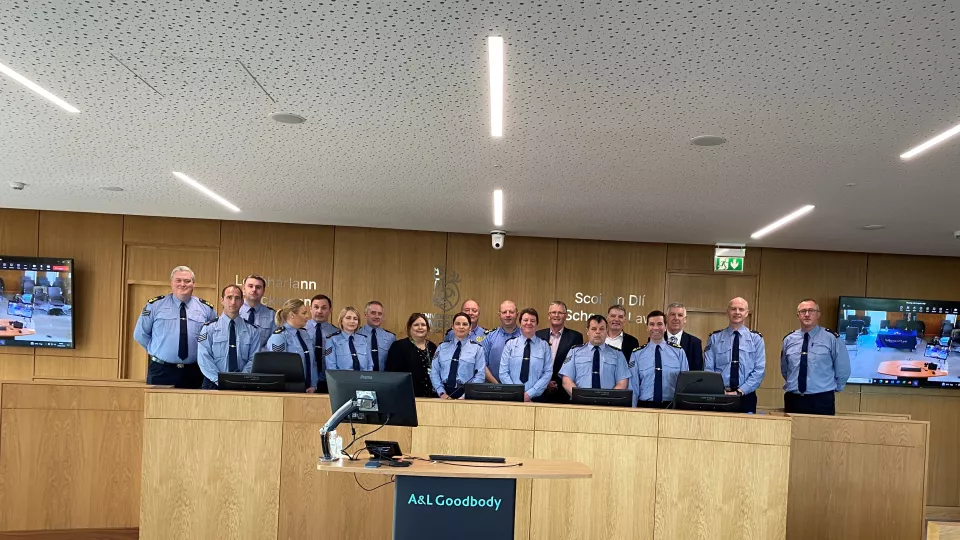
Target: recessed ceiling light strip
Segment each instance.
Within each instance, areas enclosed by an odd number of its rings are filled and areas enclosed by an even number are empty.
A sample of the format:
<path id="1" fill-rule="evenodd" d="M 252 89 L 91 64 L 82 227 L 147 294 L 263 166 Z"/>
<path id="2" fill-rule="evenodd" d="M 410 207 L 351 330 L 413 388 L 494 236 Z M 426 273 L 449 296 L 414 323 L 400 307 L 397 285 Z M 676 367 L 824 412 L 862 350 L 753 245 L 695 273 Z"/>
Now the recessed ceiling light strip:
<path id="1" fill-rule="evenodd" d="M 80 113 L 79 109 L 68 103 L 25 77 L 4 64 L 0 63 L 0 73 L 2 73 L 65 110 L 71 113 Z"/>
<path id="2" fill-rule="evenodd" d="M 223 197 L 208 188 L 185 174 L 181 172 L 175 171 L 171 173 L 176 177 L 227 208 L 234 212 L 240 212 L 241 210 L 236 206 Z"/>
<path id="3" fill-rule="evenodd" d="M 816 207 L 813 205 L 806 205 L 782 218 L 757 231 L 751 235 L 751 239 L 758 239 L 779 228 L 791 222 L 796 220 L 810 212 Z"/>

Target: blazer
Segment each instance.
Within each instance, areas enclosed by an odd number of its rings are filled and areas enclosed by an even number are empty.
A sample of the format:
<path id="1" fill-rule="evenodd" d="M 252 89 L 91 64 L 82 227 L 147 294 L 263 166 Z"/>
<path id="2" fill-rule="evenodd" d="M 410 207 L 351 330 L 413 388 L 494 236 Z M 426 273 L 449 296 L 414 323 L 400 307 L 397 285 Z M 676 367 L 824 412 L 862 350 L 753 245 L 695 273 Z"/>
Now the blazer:
<path id="1" fill-rule="evenodd" d="M 684 331 L 681 337 L 680 344 L 681 348 L 685 351 L 688 361 L 690 371 L 699 371 L 703 370 L 703 347 L 702 342 L 699 338 Z"/>
<path id="2" fill-rule="evenodd" d="M 427 340 L 426 344 L 429 361 L 425 367 L 421 362 L 420 357 L 421 352 L 409 338 L 401 338 L 394 342 L 388 351 L 388 355 L 385 360 L 385 371 L 396 372 L 408 372 L 412 374 L 415 397 L 437 397 L 429 377 L 429 367 L 437 348 L 433 342 Z"/>
<path id="3" fill-rule="evenodd" d="M 584 344 L 583 335 L 579 332 L 565 327 L 561 335 L 556 357 L 553 363 L 553 379 L 559 384 L 563 383 L 559 375 L 559 371 L 571 348 Z M 537 330 L 536 336 L 545 341 L 550 342 L 550 328 Z"/>

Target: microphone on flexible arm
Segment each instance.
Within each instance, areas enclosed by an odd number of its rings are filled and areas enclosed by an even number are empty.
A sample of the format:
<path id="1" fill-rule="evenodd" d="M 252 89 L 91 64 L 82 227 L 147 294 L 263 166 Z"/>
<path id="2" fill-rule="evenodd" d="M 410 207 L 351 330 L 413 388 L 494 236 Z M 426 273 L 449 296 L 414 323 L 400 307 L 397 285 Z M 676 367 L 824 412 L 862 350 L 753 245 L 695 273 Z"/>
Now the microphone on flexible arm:
<path id="1" fill-rule="evenodd" d="M 458 386 L 451 392 L 447 395 L 452 399 L 458 399 L 465 391 L 465 383 L 462 383 Z M 475 369 L 473 373 L 469 378 L 468 381 L 473 379 L 480 370 Z"/>
<path id="2" fill-rule="evenodd" d="M 701 377 L 684 385 L 684 387 L 678 391 L 675 391 L 673 399 L 669 405 L 668 405 L 667 409 L 674 408 L 676 403 L 677 395 L 682 394 L 689 386 L 700 383 L 705 380 Z"/>

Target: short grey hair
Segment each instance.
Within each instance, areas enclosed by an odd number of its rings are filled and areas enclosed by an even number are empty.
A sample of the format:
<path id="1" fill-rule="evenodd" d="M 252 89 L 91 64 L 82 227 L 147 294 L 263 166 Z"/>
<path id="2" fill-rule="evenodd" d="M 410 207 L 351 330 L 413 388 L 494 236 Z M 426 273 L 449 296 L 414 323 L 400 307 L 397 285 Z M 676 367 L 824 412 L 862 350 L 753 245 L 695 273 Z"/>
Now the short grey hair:
<path id="1" fill-rule="evenodd" d="M 679 302 L 674 302 L 672 303 L 671 303 L 667 306 L 665 310 L 668 314 L 670 310 L 674 308 L 678 308 L 683 309 L 685 316 L 687 311 L 685 305 Z"/>
<path id="2" fill-rule="evenodd" d="M 170 280 L 173 281 L 174 275 L 178 272 L 189 272 L 191 275 L 191 280 L 195 282 L 195 274 L 189 267 L 181 265 L 176 267 L 171 271 L 170 276 Z"/>

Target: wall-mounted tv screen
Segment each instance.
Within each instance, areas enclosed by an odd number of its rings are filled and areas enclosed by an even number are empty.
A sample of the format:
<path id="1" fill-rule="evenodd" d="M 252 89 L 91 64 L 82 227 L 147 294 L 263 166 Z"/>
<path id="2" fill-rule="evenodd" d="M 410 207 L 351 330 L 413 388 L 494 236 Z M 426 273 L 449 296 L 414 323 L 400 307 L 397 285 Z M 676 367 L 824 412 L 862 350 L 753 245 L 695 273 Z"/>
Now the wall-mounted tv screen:
<path id="1" fill-rule="evenodd" d="M 839 297 L 839 318 L 837 330 L 847 347 L 851 362 L 850 383 L 921 387 L 960 387 L 960 327 L 956 321 L 960 312 L 960 302 L 908 299 L 851 297 Z"/>
<path id="2" fill-rule="evenodd" d="M 73 259 L 8 256 L 0 256 L 0 346 L 20 346 L 74 348 L 73 295 Z"/>

